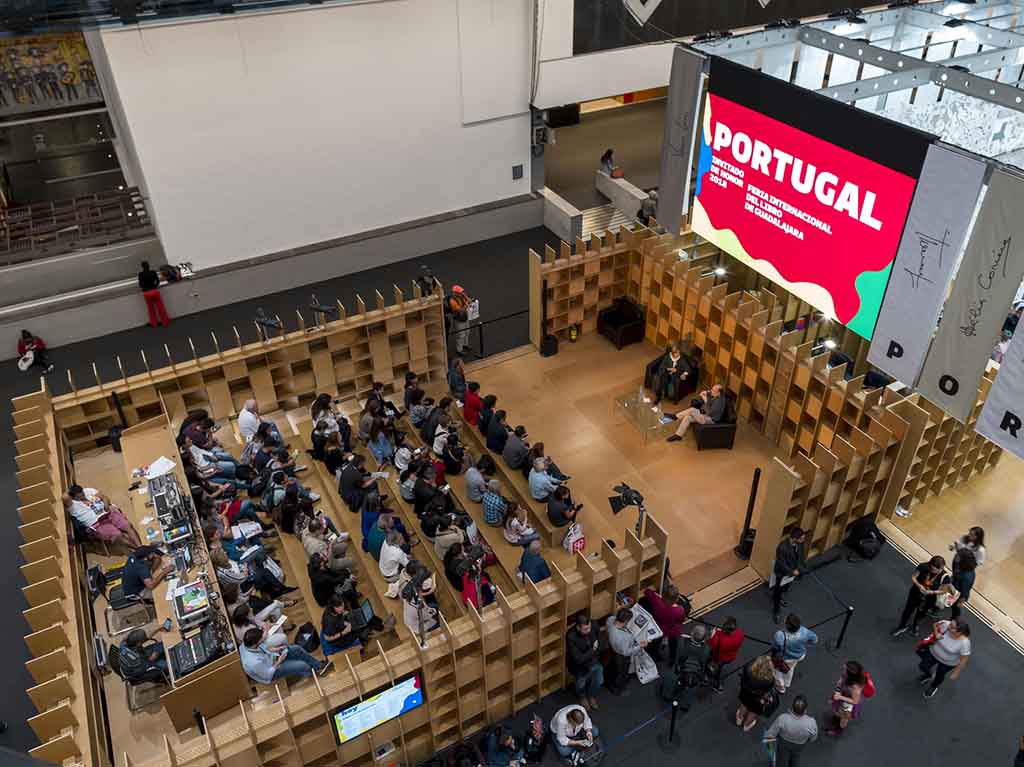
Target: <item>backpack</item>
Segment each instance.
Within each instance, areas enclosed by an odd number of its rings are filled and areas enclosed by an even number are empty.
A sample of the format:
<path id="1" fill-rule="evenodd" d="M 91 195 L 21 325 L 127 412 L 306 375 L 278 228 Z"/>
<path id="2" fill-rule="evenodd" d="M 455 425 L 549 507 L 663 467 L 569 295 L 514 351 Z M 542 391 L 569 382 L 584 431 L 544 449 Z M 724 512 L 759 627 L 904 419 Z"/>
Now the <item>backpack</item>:
<path id="1" fill-rule="evenodd" d="M 262 443 L 254 439 L 248 442 L 244 447 L 240 456 L 239 461 L 242 465 L 252 466 L 255 456 L 262 450 Z"/>
<path id="2" fill-rule="evenodd" d="M 844 543 L 850 550 L 846 560 L 855 562 L 857 558 L 869 560 L 874 559 L 880 552 L 886 540 L 871 517 L 862 517 L 852 524 L 849 529 Z"/>
<path id="3" fill-rule="evenodd" d="M 121 644 L 119 651 L 119 665 L 122 677 L 127 680 L 132 681 L 138 679 L 145 673 L 148 664 L 144 656 L 132 647 L 126 644 Z"/>
<path id="4" fill-rule="evenodd" d="M 318 650 L 321 644 L 319 633 L 312 623 L 306 622 L 297 629 L 295 637 L 295 644 L 301 647 L 308 652 L 312 653 Z"/>

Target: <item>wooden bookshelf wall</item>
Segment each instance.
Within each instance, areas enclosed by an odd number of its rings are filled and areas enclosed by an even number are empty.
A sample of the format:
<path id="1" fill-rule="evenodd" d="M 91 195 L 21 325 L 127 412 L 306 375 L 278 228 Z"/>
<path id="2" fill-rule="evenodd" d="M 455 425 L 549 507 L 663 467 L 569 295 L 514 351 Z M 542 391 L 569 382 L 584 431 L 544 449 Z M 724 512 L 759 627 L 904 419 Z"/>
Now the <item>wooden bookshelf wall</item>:
<path id="1" fill-rule="evenodd" d="M 110 427 L 122 424 L 112 395 L 117 394 L 128 427 L 159 415 L 167 408 L 172 414 L 207 406 L 216 420 L 237 414 L 247 399 L 256 398 L 262 412 L 305 406 L 320 392 L 346 400 L 364 396 L 375 380 L 384 383 L 386 393 L 401 392 L 406 371 L 414 371 L 427 382 L 444 381 L 447 368 L 442 307 L 439 295 L 420 296 L 418 287 L 410 300 L 395 286 L 395 303 L 386 306 L 382 294 L 376 292 L 376 307 L 368 311 L 361 298 L 357 298 L 357 313 L 349 316 L 339 303 L 340 319 L 308 328 L 299 314 L 298 329 L 278 337 L 242 344 L 235 330 L 237 346 L 229 350 L 176 362 L 167 351 L 168 365 L 154 370 L 143 355 L 144 373 L 102 382 L 93 365 L 97 385 L 79 389 L 69 375 L 72 392 L 54 399 L 58 425 L 72 449 L 106 443 Z M 221 347 L 214 335 L 215 348 Z"/>
<path id="2" fill-rule="evenodd" d="M 963 482 L 996 464 L 1002 450 L 974 432 L 973 426 L 995 374 L 990 370 L 981 384 L 974 414 L 963 426 L 917 395 L 904 396 L 902 383 L 883 388 L 864 388 L 869 343 L 851 331 L 825 319 L 810 306 L 690 231 L 674 236 L 640 228 L 619 238 L 639 255 L 639 286 L 630 281 L 628 296 L 637 298 L 646 311 L 646 339 L 661 348 L 675 342 L 691 344 L 702 354 L 702 386 L 720 382 L 735 398 L 738 415 L 777 445 L 782 455 L 770 475 L 758 541 L 770 558 L 778 541 L 796 524 L 810 531 L 810 548 L 815 554 L 841 541 L 849 525 L 862 516 L 891 516 L 898 504 L 905 508 Z M 531 251 L 531 290 L 550 274 L 571 268 L 569 246 L 563 242 L 559 260 L 550 248 L 544 261 Z M 568 326 L 550 318 L 561 316 L 549 282 L 547 291 L 548 331 L 558 333 Z M 832 353 L 818 342 L 829 337 L 853 363 L 828 366 Z"/>
<path id="3" fill-rule="evenodd" d="M 61 497 L 72 473 L 67 451 L 55 426 L 50 394 L 43 383 L 40 391 L 12 400 L 19 504 L 19 532 L 24 542 L 19 548 L 24 561 L 21 572 L 27 584 L 21 589 L 28 606 L 22 614 L 31 632 L 24 637 L 31 657 L 25 664 L 34 684 L 26 691 L 38 713 L 27 720 L 40 742 L 29 754 L 44 763 L 81 765 L 91 767 L 107 764 L 105 708 L 93 657 L 92 640 L 94 629 L 90 600 L 86 591 L 84 552 L 72 542 Z"/>
<path id="4" fill-rule="evenodd" d="M 605 232 L 603 237 L 595 234 L 588 240 L 577 239 L 574 247 L 562 241 L 559 252 L 546 245 L 543 257 L 531 249 L 529 253 L 530 277 L 530 338 L 537 346 L 545 334 L 552 334 L 564 339 L 572 326 L 577 325 L 583 333 L 596 331 L 597 313 L 624 295 L 640 301 L 641 263 L 641 243 L 652 235 L 651 230 L 622 228 L 614 232 Z"/>

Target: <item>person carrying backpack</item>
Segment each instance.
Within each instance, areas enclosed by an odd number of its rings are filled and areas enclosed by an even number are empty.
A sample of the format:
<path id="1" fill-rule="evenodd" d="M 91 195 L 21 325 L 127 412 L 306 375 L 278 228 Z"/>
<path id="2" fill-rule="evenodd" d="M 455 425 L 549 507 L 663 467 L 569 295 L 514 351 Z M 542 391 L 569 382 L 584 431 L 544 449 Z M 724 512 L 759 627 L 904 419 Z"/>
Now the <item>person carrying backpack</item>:
<path id="1" fill-rule="evenodd" d="M 691 631 L 690 635 L 682 635 L 675 670 L 678 680 L 680 709 L 684 712 L 688 711 L 695 701 L 698 688 L 703 685 L 706 677 L 707 667 L 711 657 L 711 650 L 706 642 L 707 630 L 703 625 L 697 624 Z"/>

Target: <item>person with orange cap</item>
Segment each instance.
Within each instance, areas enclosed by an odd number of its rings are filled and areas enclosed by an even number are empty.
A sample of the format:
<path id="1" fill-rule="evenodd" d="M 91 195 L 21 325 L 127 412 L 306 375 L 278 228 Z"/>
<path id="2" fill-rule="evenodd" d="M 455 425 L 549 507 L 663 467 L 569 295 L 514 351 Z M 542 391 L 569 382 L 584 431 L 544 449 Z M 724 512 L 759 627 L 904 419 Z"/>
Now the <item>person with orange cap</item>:
<path id="1" fill-rule="evenodd" d="M 471 302 L 463 287 L 459 285 L 454 285 L 447 300 L 447 308 L 451 319 L 450 324 L 450 331 L 453 337 L 455 348 L 455 353 L 461 355 L 469 341 L 469 318 L 468 313 Z"/>

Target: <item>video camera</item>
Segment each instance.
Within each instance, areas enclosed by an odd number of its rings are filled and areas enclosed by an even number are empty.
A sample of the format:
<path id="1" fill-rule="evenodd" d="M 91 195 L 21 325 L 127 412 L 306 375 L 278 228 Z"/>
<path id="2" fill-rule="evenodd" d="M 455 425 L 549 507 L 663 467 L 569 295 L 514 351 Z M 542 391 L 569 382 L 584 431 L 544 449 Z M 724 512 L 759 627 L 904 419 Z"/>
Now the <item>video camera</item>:
<path id="1" fill-rule="evenodd" d="M 468 575 L 474 577 L 480 574 L 481 570 L 479 564 L 486 554 L 485 549 L 479 545 L 473 545 L 468 547 L 464 551 L 464 558 L 458 562 L 455 568 L 456 573 L 461 576 Z"/>
<path id="2" fill-rule="evenodd" d="M 411 560 L 410 565 L 414 565 L 414 571 L 410 579 L 402 589 L 401 594 L 402 599 L 407 602 L 414 605 L 418 604 L 424 595 L 423 590 L 424 584 L 430 579 L 431 575 L 430 571 L 423 565 L 415 560 Z"/>

